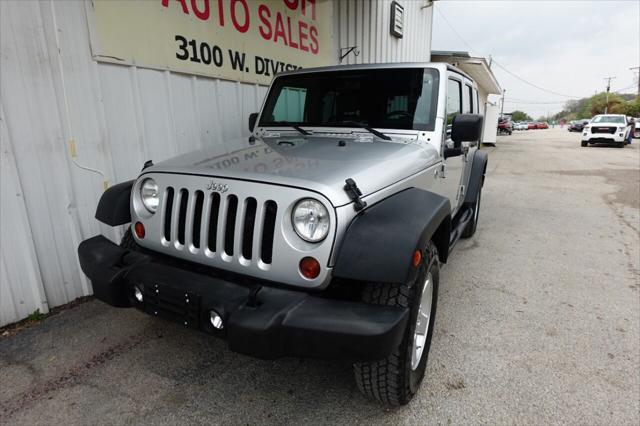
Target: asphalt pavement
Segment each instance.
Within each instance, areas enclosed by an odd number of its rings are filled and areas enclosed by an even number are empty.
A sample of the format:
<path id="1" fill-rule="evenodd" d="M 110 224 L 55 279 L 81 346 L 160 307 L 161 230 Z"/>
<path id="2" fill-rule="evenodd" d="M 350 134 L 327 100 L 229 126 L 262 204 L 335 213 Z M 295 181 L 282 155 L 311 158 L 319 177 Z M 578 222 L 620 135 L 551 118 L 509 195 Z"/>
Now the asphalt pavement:
<path id="1" fill-rule="evenodd" d="M 610 147 L 580 148 L 580 135 L 557 129 L 518 132 L 499 138 L 496 148 L 491 147 L 478 230 L 474 238 L 460 242 L 442 272 L 435 332 L 425 380 L 416 398 L 406 407 L 386 409 L 364 399 L 355 386 L 350 365 L 344 363 L 294 359 L 262 361 L 229 352 L 224 342 L 132 310 L 119 310 L 93 300 L 46 319 L 42 323 L 0 340 L 0 424 L 121 424 L 125 423 L 182 424 L 346 423 L 473 424 L 550 423 L 640 425 L 640 140 L 622 149 Z"/>

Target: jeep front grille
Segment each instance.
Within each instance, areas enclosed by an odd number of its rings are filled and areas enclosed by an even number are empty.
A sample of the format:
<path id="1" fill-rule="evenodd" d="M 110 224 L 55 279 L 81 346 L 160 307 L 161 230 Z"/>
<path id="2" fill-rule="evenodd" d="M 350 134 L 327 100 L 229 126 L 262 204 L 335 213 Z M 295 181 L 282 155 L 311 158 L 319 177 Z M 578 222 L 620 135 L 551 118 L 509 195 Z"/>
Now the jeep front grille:
<path id="1" fill-rule="evenodd" d="M 330 282 L 330 269 L 323 267 L 320 275 L 314 280 L 307 280 L 299 271 L 299 261 L 308 255 L 317 258 L 322 265 L 329 265 L 338 222 L 333 206 L 322 194 L 299 187 L 271 184 L 266 182 L 174 173 L 148 173 L 139 178 L 132 192 L 131 213 L 132 223 L 140 222 L 145 226 L 146 234 L 144 238 L 133 237 L 140 246 L 159 253 L 245 276 L 306 288 L 317 288 Z M 291 210 L 300 199 L 315 198 L 327 206 L 333 224 L 326 239 L 318 243 L 310 244 L 297 236 L 291 222 Z M 147 178 L 153 178 L 158 186 L 160 199 L 156 214 L 149 214 L 139 199 L 139 186 Z"/>
<path id="2" fill-rule="evenodd" d="M 240 198 L 234 194 L 222 194 L 215 192 L 205 195 L 203 191 L 197 190 L 192 192 L 184 188 L 177 189 L 169 185 L 166 189 L 162 210 L 164 214 L 162 227 L 165 243 L 177 244 L 178 248 L 186 247 L 205 251 L 213 255 L 224 253 L 227 258 L 240 257 L 245 260 L 254 260 L 259 259 L 265 264 L 271 264 L 277 209 L 276 201 L 268 200 L 259 202 L 253 197 Z"/>

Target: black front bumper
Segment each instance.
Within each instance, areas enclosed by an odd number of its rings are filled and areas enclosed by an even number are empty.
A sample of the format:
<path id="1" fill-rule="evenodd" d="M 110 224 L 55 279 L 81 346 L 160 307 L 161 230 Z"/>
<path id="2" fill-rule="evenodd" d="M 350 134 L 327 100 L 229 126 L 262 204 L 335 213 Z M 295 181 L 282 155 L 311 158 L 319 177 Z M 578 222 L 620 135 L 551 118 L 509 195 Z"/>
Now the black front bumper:
<path id="1" fill-rule="evenodd" d="M 408 316 L 407 309 L 332 299 L 304 292 L 267 287 L 241 285 L 204 274 L 191 271 L 182 266 L 169 266 L 162 256 L 123 249 L 102 236 L 96 236 L 81 243 L 78 250 L 81 267 L 92 283 L 95 297 L 113 306 L 122 307 L 135 307 L 144 311 L 226 339 L 231 350 L 261 358 L 270 359 L 287 356 L 341 359 L 353 361 L 382 359 L 391 353 L 400 343 L 405 330 Z M 223 327 L 220 331 L 212 326 L 209 315 L 213 309 L 223 320 Z M 143 302 L 138 302 L 134 295 L 135 286 L 143 293 Z"/>

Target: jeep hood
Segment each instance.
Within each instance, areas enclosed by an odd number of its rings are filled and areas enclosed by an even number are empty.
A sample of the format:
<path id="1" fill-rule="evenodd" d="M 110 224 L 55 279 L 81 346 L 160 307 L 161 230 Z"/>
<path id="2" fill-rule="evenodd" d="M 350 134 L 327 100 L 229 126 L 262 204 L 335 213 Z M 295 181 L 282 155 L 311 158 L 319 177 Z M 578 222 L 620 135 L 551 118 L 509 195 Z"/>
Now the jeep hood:
<path id="1" fill-rule="evenodd" d="M 352 202 L 344 190 L 345 179 L 352 178 L 365 196 L 420 171 L 437 161 L 438 156 L 435 148 L 427 144 L 423 147 L 411 141 L 400 140 L 394 142 L 365 139 L 348 135 L 343 138 L 332 136 L 283 137 L 256 139 L 255 143 L 244 149 L 221 155 L 219 148 L 208 148 L 186 154 L 157 164 L 148 168 L 143 172 L 195 174 L 216 178 L 251 180 L 295 187 L 307 188 L 322 193 L 336 207 Z M 248 143 L 244 140 L 229 141 L 232 147 Z"/>

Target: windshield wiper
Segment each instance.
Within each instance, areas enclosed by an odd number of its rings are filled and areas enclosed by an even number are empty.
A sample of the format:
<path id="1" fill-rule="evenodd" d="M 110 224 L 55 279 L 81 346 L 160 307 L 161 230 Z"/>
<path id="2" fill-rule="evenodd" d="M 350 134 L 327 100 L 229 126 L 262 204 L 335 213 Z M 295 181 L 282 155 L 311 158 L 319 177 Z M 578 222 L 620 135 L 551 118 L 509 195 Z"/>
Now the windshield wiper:
<path id="1" fill-rule="evenodd" d="M 303 135 L 307 136 L 313 134 L 308 131 L 302 128 L 298 125 L 289 122 L 283 121 L 273 121 L 268 123 L 270 125 L 281 125 L 288 126 L 293 128 Z"/>
<path id="2" fill-rule="evenodd" d="M 292 127 L 296 130 L 300 132 L 301 134 L 306 135 L 311 135 L 312 133 L 308 131 L 307 131 L 299 126 L 297 125 L 293 125 L 292 123 L 291 127 Z"/>
<path id="3" fill-rule="evenodd" d="M 343 121 L 331 123 L 327 123 L 328 125 L 337 124 L 344 124 L 344 125 L 356 127 L 364 129 L 381 139 L 386 140 L 391 140 L 393 139 L 385 134 L 374 129 L 361 122 L 354 121 L 350 121 L 346 120 L 348 121 Z"/>

